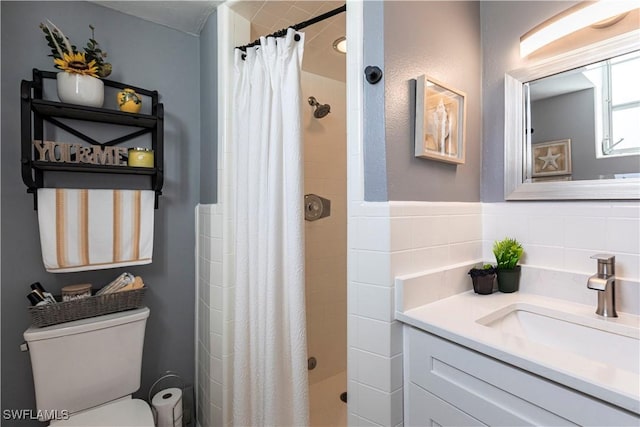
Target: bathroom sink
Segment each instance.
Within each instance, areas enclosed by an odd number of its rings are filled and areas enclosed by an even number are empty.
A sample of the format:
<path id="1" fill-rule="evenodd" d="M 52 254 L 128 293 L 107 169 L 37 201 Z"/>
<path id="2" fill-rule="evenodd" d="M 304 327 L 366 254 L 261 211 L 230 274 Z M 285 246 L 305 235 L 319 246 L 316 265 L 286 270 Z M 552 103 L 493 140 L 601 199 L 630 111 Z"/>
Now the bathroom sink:
<path id="1" fill-rule="evenodd" d="M 570 352 L 600 363 L 640 375 L 640 337 L 637 329 L 621 322 L 617 324 L 616 319 L 602 319 L 565 313 L 535 305 L 518 303 L 509 305 L 480 318 L 475 322 L 505 334 L 523 339 L 555 349 Z"/>

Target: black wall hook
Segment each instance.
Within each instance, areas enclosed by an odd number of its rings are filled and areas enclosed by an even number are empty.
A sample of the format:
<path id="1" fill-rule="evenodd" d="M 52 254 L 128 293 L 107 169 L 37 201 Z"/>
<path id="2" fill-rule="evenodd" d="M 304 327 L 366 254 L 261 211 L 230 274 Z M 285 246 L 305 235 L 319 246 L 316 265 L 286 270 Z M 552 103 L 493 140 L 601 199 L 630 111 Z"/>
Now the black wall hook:
<path id="1" fill-rule="evenodd" d="M 375 84 L 379 82 L 382 78 L 383 74 L 382 70 L 379 67 L 375 66 L 367 66 L 364 71 L 366 78 L 367 81 L 371 84 Z"/>

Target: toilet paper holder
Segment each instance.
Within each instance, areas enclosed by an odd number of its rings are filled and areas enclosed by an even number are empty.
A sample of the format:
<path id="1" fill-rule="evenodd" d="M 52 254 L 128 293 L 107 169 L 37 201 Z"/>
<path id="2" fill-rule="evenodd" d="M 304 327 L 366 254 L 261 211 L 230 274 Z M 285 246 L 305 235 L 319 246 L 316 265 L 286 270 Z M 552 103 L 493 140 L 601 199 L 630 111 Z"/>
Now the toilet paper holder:
<path id="1" fill-rule="evenodd" d="M 157 425 L 158 416 L 157 411 L 152 404 L 152 400 L 155 393 L 168 387 L 173 387 L 180 388 L 182 392 L 182 420 L 181 425 L 184 427 L 191 427 L 195 426 L 193 414 L 195 413 L 194 408 L 194 393 L 193 386 L 187 383 L 181 376 L 174 372 L 171 371 L 167 371 L 153 383 L 149 390 L 148 397 L 148 401 L 152 409 L 154 417 L 154 423 Z M 161 383 L 164 384 L 162 388 L 158 387 Z"/>

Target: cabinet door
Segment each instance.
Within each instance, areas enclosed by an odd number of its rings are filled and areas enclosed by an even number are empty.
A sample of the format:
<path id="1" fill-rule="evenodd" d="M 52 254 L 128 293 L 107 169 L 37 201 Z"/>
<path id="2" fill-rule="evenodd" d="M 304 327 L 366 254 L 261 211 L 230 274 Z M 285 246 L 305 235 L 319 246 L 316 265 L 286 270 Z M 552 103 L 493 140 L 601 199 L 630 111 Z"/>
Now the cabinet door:
<path id="1" fill-rule="evenodd" d="M 639 416 L 582 393 L 449 341 L 411 327 L 404 326 L 405 351 L 404 356 L 405 377 L 408 384 L 412 382 L 484 423 L 494 426 L 535 426 L 542 425 L 565 426 L 640 426 Z"/>
<path id="2" fill-rule="evenodd" d="M 413 383 L 409 383 L 407 396 L 404 425 L 407 427 L 417 426 L 426 427 L 424 426 L 436 427 L 457 426 L 461 427 L 466 426 L 487 426 L 455 407 L 418 386 Z"/>

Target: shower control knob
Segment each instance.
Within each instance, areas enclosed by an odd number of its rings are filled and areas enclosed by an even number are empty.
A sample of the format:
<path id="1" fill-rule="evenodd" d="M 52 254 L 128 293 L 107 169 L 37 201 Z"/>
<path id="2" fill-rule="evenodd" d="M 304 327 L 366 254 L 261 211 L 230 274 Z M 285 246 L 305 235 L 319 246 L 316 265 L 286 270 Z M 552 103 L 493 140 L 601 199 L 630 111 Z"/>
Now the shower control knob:
<path id="1" fill-rule="evenodd" d="M 305 220 L 310 221 L 314 221 L 326 217 L 330 215 L 330 200 L 321 197 L 314 194 L 306 194 L 304 200 L 304 206 Z"/>

